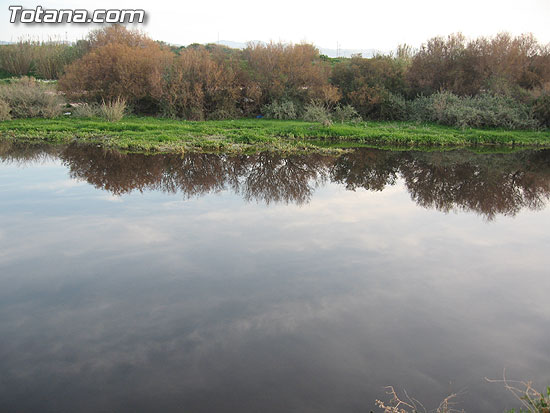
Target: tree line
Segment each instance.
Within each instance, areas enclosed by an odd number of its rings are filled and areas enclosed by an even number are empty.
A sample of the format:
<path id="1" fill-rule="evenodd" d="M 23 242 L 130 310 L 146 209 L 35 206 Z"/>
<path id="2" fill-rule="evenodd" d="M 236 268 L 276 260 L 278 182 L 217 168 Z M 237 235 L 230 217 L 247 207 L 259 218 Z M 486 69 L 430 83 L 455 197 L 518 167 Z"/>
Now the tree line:
<path id="1" fill-rule="evenodd" d="M 141 32 L 129 30 L 122 26 L 112 26 L 91 32 L 86 39 L 75 44 L 26 42 L 0 46 L 0 70 L 13 75 L 33 75 L 37 77 L 59 79 L 58 88 L 72 101 L 95 103 L 123 98 L 137 114 L 152 114 L 193 120 L 218 119 L 264 115 L 276 118 L 330 117 L 339 112 L 342 120 L 362 119 L 431 121 L 458 126 L 503 126 L 513 128 L 550 127 L 550 45 L 542 45 L 530 34 L 515 37 L 505 33 L 469 40 L 460 34 L 431 38 L 417 50 L 402 45 L 393 53 L 366 58 L 359 56 L 335 59 L 322 55 L 312 44 L 250 43 L 243 51 L 214 44 L 177 47 L 153 40 Z"/>

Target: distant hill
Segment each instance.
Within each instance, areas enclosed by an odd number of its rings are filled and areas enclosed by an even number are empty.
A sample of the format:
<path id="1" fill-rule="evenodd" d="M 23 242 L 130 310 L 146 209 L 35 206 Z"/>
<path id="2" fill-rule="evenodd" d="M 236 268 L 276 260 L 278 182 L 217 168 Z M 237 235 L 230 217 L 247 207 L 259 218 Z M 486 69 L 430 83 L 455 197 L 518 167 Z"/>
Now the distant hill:
<path id="1" fill-rule="evenodd" d="M 377 53 L 384 53 L 386 52 L 375 49 L 341 49 L 337 50 L 335 49 L 319 48 L 321 54 L 327 55 L 329 57 L 350 57 L 353 55 L 359 54 L 366 58 L 374 56 Z"/>
<path id="2" fill-rule="evenodd" d="M 213 42 L 211 43 L 216 43 L 221 45 L 226 46 L 230 48 L 238 49 L 242 49 L 246 48 L 247 44 L 248 43 L 230 41 L 226 40 L 221 40 L 218 42 Z M 253 43 L 257 43 L 256 42 L 260 43 L 262 42 L 256 41 L 252 41 Z"/>
<path id="3" fill-rule="evenodd" d="M 381 51 L 376 49 L 339 49 L 339 50 L 327 48 L 319 48 L 320 53 L 328 56 L 333 58 L 336 57 L 350 57 L 355 54 L 360 54 L 364 57 L 371 57 L 378 52 L 385 53 L 385 51 Z M 218 42 L 210 42 L 213 44 L 219 43 L 221 45 L 236 49 L 243 49 L 247 47 L 247 43 L 242 42 L 238 42 L 226 40 L 221 40 Z M 13 43 L 14 42 L 0 41 L 0 45 L 4 45 Z M 254 40 L 253 43 L 266 43 L 260 41 Z"/>
<path id="4" fill-rule="evenodd" d="M 350 57 L 355 54 L 360 54 L 364 57 L 371 57 L 378 52 L 384 53 L 386 51 L 380 51 L 376 49 L 339 49 L 339 50 L 327 48 L 319 48 L 320 53 L 326 55 L 330 57 Z M 219 42 L 212 42 L 232 48 L 239 49 L 243 49 L 246 47 L 247 43 L 224 40 L 220 40 Z M 264 43 L 266 42 L 255 41 L 251 41 L 254 43 Z"/>

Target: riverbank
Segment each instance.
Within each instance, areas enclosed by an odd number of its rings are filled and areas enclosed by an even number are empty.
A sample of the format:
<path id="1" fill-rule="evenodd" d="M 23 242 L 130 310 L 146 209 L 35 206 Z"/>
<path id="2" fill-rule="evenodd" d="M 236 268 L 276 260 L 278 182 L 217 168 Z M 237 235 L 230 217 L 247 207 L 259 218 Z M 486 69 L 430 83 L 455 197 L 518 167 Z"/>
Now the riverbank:
<path id="1" fill-rule="evenodd" d="M 117 122 L 110 122 L 100 119 L 67 118 L 50 119 L 17 119 L 0 122 L 0 137 L 24 141 L 59 143 L 79 142 L 100 144 L 106 147 L 129 151 L 162 152 L 197 151 L 252 152 L 271 150 L 290 152 L 303 151 L 332 151 L 353 146 L 389 146 L 419 148 L 442 147 L 550 147 L 550 131 L 518 131 L 471 129 L 462 129 L 432 124 L 419 124 L 408 122 L 368 122 L 325 125 L 300 121 L 253 119 L 193 122 L 149 117 L 129 117 Z"/>

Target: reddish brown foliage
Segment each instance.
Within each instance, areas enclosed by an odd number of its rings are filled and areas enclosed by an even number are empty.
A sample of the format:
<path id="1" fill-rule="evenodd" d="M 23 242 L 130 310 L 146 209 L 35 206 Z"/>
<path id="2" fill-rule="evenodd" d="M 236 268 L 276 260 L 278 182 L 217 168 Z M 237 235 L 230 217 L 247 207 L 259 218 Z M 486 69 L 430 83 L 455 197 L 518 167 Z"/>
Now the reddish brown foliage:
<path id="1" fill-rule="evenodd" d="M 182 51 L 180 55 L 175 58 L 165 73 L 161 82 L 161 86 L 156 95 L 161 102 L 166 115 L 196 120 L 201 120 L 207 117 L 222 118 L 236 115 L 236 104 L 238 100 L 240 90 L 236 83 L 233 71 L 222 62 L 218 62 L 204 49 L 187 49 Z"/>
<path id="2" fill-rule="evenodd" d="M 299 102 L 304 103 L 312 99 L 319 99 L 333 104 L 340 97 L 338 91 L 329 82 L 330 68 L 320 57 L 318 49 L 309 44 L 287 45 L 280 43 L 271 43 L 267 44 L 250 44 L 243 52 L 243 58 L 247 64 L 248 82 L 258 86 L 261 90 L 260 105 L 284 98 L 295 100 Z"/>
<path id="3" fill-rule="evenodd" d="M 541 124 L 545 124 L 547 100 L 538 98 L 548 95 L 550 88 L 550 47 L 543 47 L 530 34 L 515 37 L 505 34 L 468 41 L 462 34 L 432 38 L 414 54 L 408 46 L 399 48 L 396 55 L 334 60 L 320 56 L 317 48 L 309 44 L 290 45 L 281 43 L 251 44 L 243 51 L 216 45 L 191 45 L 186 48 L 168 47 L 152 40 L 141 32 L 128 30 L 121 26 L 114 26 L 91 33 L 86 43 L 87 54 L 67 67 L 58 86 L 71 98 L 93 101 L 111 101 L 119 97 L 124 99 L 139 112 L 159 113 L 191 119 L 219 118 L 259 114 L 267 103 L 287 101 L 299 110 L 312 101 L 329 109 L 338 103 L 352 105 L 363 117 L 385 119 L 407 119 L 409 107 L 404 98 L 414 98 L 420 94 L 428 95 L 444 90 L 462 96 L 489 94 L 505 95 L 523 103 L 531 103 L 538 99 L 536 109 Z"/>
<path id="4" fill-rule="evenodd" d="M 438 37 L 429 40 L 414 56 L 407 78 L 416 93 L 430 94 L 436 91 L 445 90 L 461 95 L 474 95 L 484 91 L 490 91 L 511 96 L 519 97 L 520 89 L 529 90 L 537 88 L 550 81 L 550 55 L 547 47 L 540 45 L 532 35 L 522 35 L 515 38 L 506 33 L 502 33 L 492 38 L 480 38 L 468 42 L 462 34 L 451 35 L 446 38 Z"/>
<path id="5" fill-rule="evenodd" d="M 135 32 L 125 31 L 126 37 L 122 36 L 120 30 L 111 28 L 94 34 L 100 39 L 91 41 L 92 47 L 87 54 L 67 67 L 65 75 L 59 80 L 59 88 L 72 98 L 79 98 L 89 101 L 109 101 L 119 97 L 126 99 L 129 103 L 140 106 L 146 105 L 150 101 L 152 96 L 158 95 L 160 84 L 159 80 L 162 74 L 172 59 L 172 54 L 153 41 Z"/>

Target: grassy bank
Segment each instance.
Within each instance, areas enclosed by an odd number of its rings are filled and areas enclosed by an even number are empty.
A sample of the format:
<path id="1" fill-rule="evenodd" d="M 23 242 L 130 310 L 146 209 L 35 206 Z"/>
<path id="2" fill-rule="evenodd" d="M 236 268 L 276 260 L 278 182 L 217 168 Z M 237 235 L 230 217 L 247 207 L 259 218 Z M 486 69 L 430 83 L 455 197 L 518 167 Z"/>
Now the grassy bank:
<path id="1" fill-rule="evenodd" d="M 438 125 L 401 122 L 370 122 L 355 124 L 344 124 L 336 123 L 330 126 L 300 121 L 249 119 L 195 122 L 145 117 L 130 117 L 114 124 L 100 119 L 59 118 L 55 119 L 17 119 L 0 122 L 0 137 L 20 140 L 65 143 L 75 141 L 100 144 L 109 147 L 132 151 L 155 151 L 174 152 L 183 150 L 224 151 L 232 152 L 241 151 L 280 150 L 284 151 L 309 150 L 323 150 L 363 145 L 429 147 L 500 146 L 539 146 L 550 147 L 550 131 L 516 131 L 469 129 L 460 129 Z"/>

